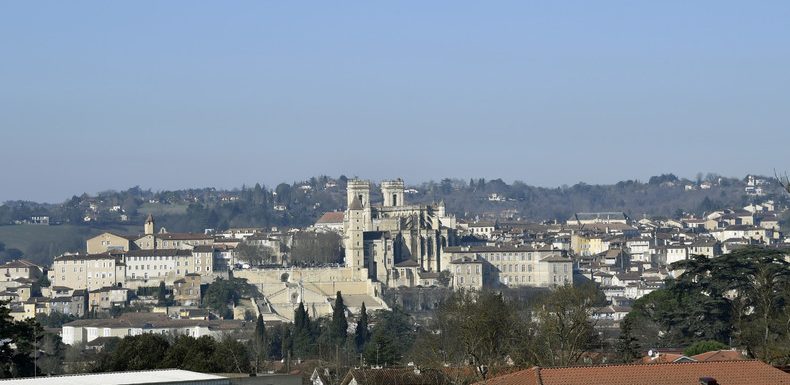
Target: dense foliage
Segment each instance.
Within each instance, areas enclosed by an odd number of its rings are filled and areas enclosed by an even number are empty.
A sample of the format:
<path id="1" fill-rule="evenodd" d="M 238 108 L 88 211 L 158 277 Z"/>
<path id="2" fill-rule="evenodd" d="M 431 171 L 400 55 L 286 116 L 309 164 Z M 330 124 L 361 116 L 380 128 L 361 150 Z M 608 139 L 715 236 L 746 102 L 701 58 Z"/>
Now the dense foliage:
<path id="1" fill-rule="evenodd" d="M 123 338 L 114 348 L 103 351 L 97 361 L 94 371 L 116 371 L 147 370 L 163 368 L 175 368 L 201 372 L 249 373 L 250 367 L 250 357 L 246 347 L 235 339 L 230 337 L 219 340 L 206 336 L 196 338 L 188 336 L 178 336 L 172 341 L 166 337 L 158 334 L 145 333 L 140 335 Z"/>
<path id="2" fill-rule="evenodd" d="M 233 306 L 238 304 L 239 298 L 252 296 L 255 291 L 254 286 L 248 284 L 245 279 L 235 278 L 228 279 L 218 278 L 212 283 L 208 285 L 203 298 L 203 305 L 208 308 L 214 311 L 221 317 L 227 319 L 232 319 L 233 315 L 232 310 Z"/>
<path id="3" fill-rule="evenodd" d="M 633 310 L 626 318 L 634 329 L 630 332 L 644 346 L 656 347 L 667 346 L 686 346 L 701 341 L 717 341 L 723 344 L 743 347 L 753 356 L 768 363 L 781 364 L 790 364 L 790 269 L 785 250 L 752 247 L 743 249 L 715 258 L 697 256 L 685 261 L 678 262 L 674 267 L 684 272 L 675 281 L 669 281 L 664 289 L 658 290 L 636 301 Z"/>

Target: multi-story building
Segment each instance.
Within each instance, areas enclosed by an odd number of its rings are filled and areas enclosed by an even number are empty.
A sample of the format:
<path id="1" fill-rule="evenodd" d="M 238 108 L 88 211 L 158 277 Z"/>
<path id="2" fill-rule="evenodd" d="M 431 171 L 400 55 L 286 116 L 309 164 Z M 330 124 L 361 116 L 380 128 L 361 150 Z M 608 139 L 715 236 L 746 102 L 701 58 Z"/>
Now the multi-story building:
<path id="1" fill-rule="evenodd" d="M 201 299 L 201 285 L 202 281 L 200 275 L 194 273 L 190 273 L 175 281 L 173 285 L 173 289 L 174 299 L 181 304 L 185 306 L 196 304 L 199 304 Z"/>
<path id="2" fill-rule="evenodd" d="M 52 268 L 49 272 L 49 279 L 54 286 L 63 286 L 75 289 L 82 289 L 93 290 L 110 286 L 123 286 L 126 279 L 126 267 L 123 261 L 123 254 L 110 252 L 95 254 L 64 254 L 54 259 Z"/>
<path id="3" fill-rule="evenodd" d="M 568 258 L 565 251 L 546 248 L 537 248 L 521 245 L 500 245 L 496 246 L 469 246 L 449 247 L 445 248 L 444 257 L 451 262 L 464 258 L 472 260 L 482 260 L 487 267 L 483 285 L 488 286 L 499 284 L 513 287 L 518 286 L 532 286 L 549 287 L 573 282 L 573 264 L 572 259 Z"/>
<path id="4" fill-rule="evenodd" d="M 16 260 L 0 265 L 0 282 L 8 282 L 17 280 L 18 278 L 22 278 L 34 280 L 39 278 L 42 273 L 42 268 L 26 260 Z"/>
<path id="5" fill-rule="evenodd" d="M 486 275 L 486 268 L 487 266 L 483 260 L 477 257 L 464 256 L 451 262 L 450 271 L 452 275 L 452 286 L 456 289 L 468 289 L 479 290 L 483 288 L 484 278 Z"/>
<path id="6" fill-rule="evenodd" d="M 197 247 L 193 250 L 183 249 L 167 249 L 133 250 L 122 252 L 109 252 L 97 254 L 66 254 L 56 257 L 49 277 L 53 285 L 76 289 L 86 289 L 90 291 L 110 286 L 121 287 L 153 286 L 162 281 L 169 285 L 188 274 L 193 273 L 203 276 L 211 276 L 214 271 L 214 258 L 213 247 Z"/>
<path id="7" fill-rule="evenodd" d="M 106 311 L 118 307 L 126 307 L 131 297 L 130 289 L 117 287 L 104 287 L 89 292 L 88 310 L 93 311 Z"/>
<path id="8" fill-rule="evenodd" d="M 144 233 L 140 235 L 123 235 L 110 232 L 106 232 L 98 235 L 87 240 L 86 245 L 88 254 L 96 254 L 111 251 L 122 251 L 164 249 L 191 249 L 197 246 L 204 246 L 213 244 L 214 237 L 209 234 L 197 233 L 169 233 L 162 229 L 157 233 L 153 216 L 149 215 L 144 224 Z"/>
<path id="9" fill-rule="evenodd" d="M 209 320 L 169 319 L 166 314 L 152 313 L 125 313 L 120 318 L 100 319 L 81 319 L 62 325 L 62 342 L 69 345 L 85 342 L 90 342 L 100 337 L 117 337 L 121 338 L 149 333 L 173 336 L 186 335 L 194 337 L 209 336 L 218 338 L 226 334 L 240 331 L 249 330 L 254 327 L 254 323 L 231 320 Z"/>

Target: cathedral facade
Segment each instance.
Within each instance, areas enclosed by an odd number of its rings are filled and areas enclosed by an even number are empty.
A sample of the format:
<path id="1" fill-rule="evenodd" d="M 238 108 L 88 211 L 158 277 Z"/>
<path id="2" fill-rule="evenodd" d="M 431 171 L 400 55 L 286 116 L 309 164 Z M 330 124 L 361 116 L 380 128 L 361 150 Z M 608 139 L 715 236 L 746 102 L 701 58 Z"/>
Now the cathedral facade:
<path id="1" fill-rule="evenodd" d="M 370 199 L 371 183 L 366 180 L 353 179 L 348 181 L 347 194 L 348 207 L 344 216 L 345 265 L 359 271 L 361 278 L 369 278 L 389 286 L 414 286 L 424 283 L 437 276 L 439 271 L 449 269 L 448 262 L 442 258 L 444 248 L 455 244 L 455 218 L 451 215 L 447 215 L 443 201 L 435 205 L 407 205 L 404 199 L 404 182 L 400 179 L 381 182 L 382 204 L 373 206 Z"/>

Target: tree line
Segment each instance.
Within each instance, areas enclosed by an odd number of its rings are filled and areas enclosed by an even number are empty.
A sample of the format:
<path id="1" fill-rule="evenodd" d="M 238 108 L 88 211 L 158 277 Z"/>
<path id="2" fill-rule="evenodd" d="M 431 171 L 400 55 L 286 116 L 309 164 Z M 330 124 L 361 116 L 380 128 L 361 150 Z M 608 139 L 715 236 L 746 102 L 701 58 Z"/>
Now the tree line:
<path id="1" fill-rule="evenodd" d="M 686 346 L 703 341 L 713 341 L 723 345 L 744 348 L 750 356 L 775 365 L 790 365 L 790 264 L 787 250 L 749 247 L 714 258 L 696 256 L 673 265 L 673 269 L 682 272 L 677 279 L 667 280 L 665 288 L 653 292 L 637 300 L 622 324 L 618 352 L 626 359 L 635 358 L 641 350 L 652 348 Z"/>

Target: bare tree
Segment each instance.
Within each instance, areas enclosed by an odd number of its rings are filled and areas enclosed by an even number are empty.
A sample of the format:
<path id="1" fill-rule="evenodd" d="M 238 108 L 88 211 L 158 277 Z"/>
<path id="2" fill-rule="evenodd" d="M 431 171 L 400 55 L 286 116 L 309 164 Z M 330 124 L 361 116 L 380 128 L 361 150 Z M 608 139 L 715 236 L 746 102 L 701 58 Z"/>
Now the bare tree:
<path id="1" fill-rule="evenodd" d="M 789 178 L 787 172 L 785 172 L 784 176 L 780 177 L 777 173 L 775 169 L 774 170 L 775 176 L 778 182 L 783 188 L 784 190 L 790 194 L 790 176 Z"/>

